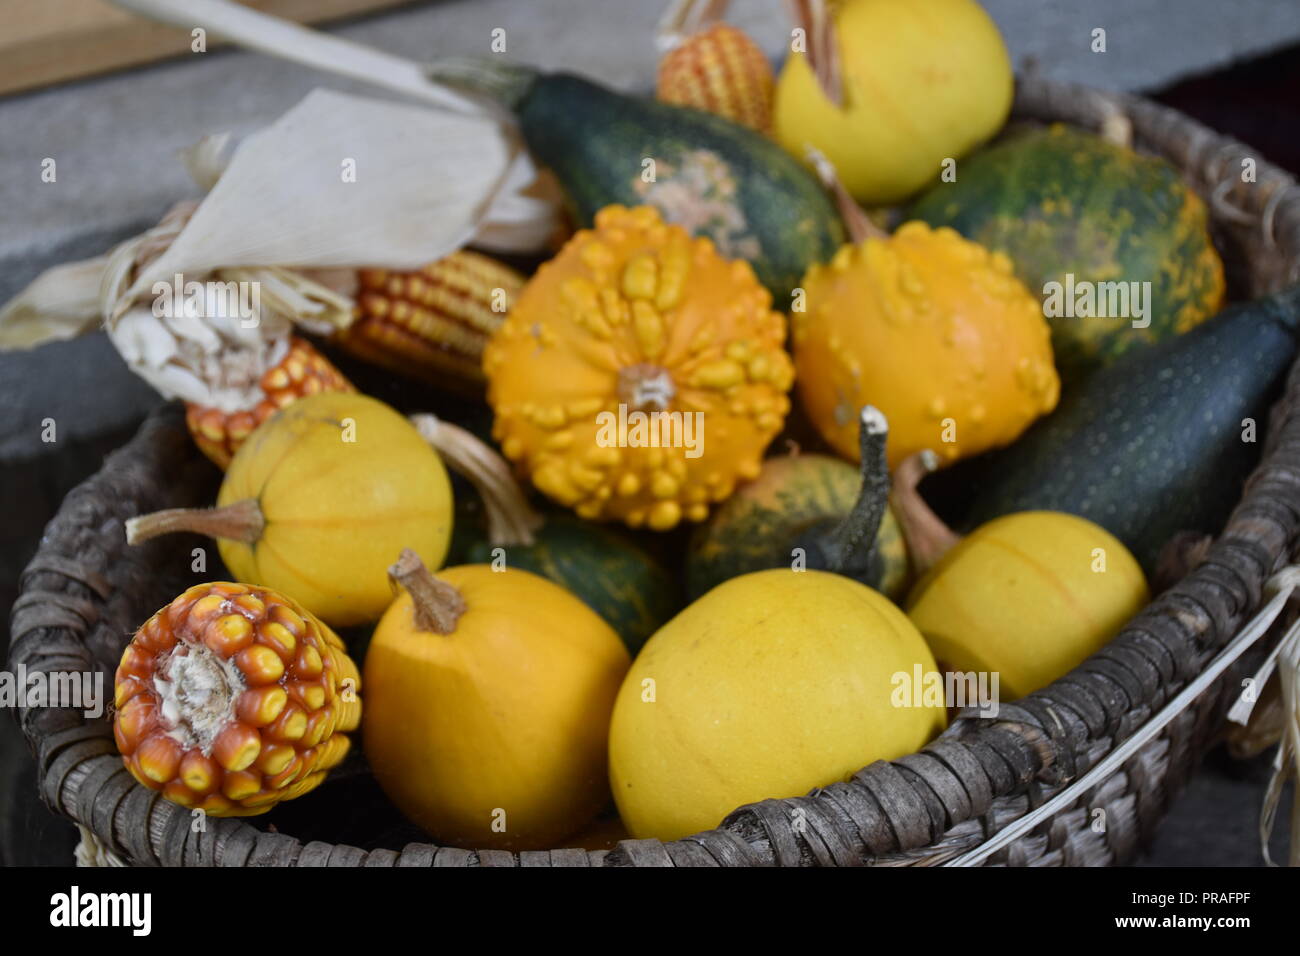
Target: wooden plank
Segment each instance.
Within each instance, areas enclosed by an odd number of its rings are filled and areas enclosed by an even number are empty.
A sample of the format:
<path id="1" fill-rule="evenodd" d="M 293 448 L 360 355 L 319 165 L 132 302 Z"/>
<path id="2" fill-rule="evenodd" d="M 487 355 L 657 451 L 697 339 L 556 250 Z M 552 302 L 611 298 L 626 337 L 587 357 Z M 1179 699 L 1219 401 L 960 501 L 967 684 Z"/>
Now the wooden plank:
<path id="1" fill-rule="evenodd" d="M 189 53 L 192 38 L 183 30 L 153 23 L 101 0 L 6 0 L 5 29 L 0 35 L 0 94 L 24 90 Z M 410 0 L 244 0 L 245 5 L 299 22 L 316 23 L 400 6 Z M 208 38 L 208 50 L 221 45 Z"/>

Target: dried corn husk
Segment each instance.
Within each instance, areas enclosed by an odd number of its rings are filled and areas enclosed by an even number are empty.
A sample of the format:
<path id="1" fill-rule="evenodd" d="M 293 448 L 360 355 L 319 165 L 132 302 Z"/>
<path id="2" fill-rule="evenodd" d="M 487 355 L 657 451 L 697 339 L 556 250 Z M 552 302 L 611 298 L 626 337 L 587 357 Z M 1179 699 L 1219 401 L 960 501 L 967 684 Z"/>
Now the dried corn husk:
<path id="1" fill-rule="evenodd" d="M 318 89 L 268 127 L 248 137 L 232 151 L 228 136 L 209 136 L 181 156 L 196 182 L 210 190 L 202 201 L 177 204 L 156 227 L 118 246 L 104 257 L 50 269 L 0 311 L 0 349 L 23 348 L 84 333 L 102 324 L 130 367 L 166 396 L 234 412 L 255 404 L 261 375 L 283 358 L 294 326 L 324 334 L 346 326 L 353 318 L 354 271 L 362 266 L 412 270 L 471 242 L 503 252 L 542 250 L 557 227 L 555 199 L 536 191 L 537 173 L 512 133 L 494 115 L 467 115 Z M 160 296 L 189 282 L 251 283 L 259 298 L 247 316 L 210 308 L 181 309 Z"/>

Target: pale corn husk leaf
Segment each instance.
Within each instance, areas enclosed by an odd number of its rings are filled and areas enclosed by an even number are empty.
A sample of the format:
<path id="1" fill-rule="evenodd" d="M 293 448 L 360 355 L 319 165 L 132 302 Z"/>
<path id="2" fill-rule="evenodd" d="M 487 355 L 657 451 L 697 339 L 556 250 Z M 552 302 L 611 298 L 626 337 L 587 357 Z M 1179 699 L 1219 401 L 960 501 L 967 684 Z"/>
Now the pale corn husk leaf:
<path id="1" fill-rule="evenodd" d="M 474 240 L 503 252 L 541 251 L 559 227 L 558 202 L 537 186 L 538 174 L 512 132 L 489 114 L 470 116 L 318 89 L 267 128 L 247 138 L 232 152 L 227 134 L 207 137 L 181 155 L 195 182 L 212 189 L 203 201 L 178 204 L 157 226 L 92 264 L 44 274 L 0 314 L 0 348 L 25 347 L 90 330 L 100 319 L 129 366 L 165 396 L 231 411 L 251 407 L 260 399 L 260 378 L 284 356 L 293 326 L 326 335 L 352 321 L 356 268 L 414 269 L 445 256 Z M 188 282 L 255 283 L 260 299 L 254 318 L 169 309 L 163 301 L 169 287 L 185 288 Z"/>
<path id="2" fill-rule="evenodd" d="M 61 265 L 45 271 L 0 310 L 0 350 L 26 349 L 51 341 L 70 339 L 94 329 L 99 321 L 99 291 L 107 257 L 100 257 Z"/>
<path id="3" fill-rule="evenodd" d="M 1286 784 L 1290 780 L 1297 780 L 1298 788 L 1293 795 L 1290 816 L 1290 838 L 1288 854 L 1288 866 L 1300 866 L 1300 624 L 1293 628 L 1284 641 L 1277 656 L 1277 666 L 1281 689 L 1283 720 L 1281 740 L 1274 762 L 1273 773 L 1266 791 L 1260 817 L 1259 834 L 1265 862 L 1274 866 L 1268 846 Z"/>

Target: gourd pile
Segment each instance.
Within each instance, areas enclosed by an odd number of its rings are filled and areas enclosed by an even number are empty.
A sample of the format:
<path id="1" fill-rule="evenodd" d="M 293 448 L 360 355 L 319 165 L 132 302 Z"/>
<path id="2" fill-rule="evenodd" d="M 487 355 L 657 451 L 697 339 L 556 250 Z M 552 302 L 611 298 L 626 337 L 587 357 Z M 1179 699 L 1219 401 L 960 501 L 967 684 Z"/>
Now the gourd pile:
<path id="1" fill-rule="evenodd" d="M 183 530 L 215 537 L 230 580 L 198 583 L 142 624 L 117 672 L 115 735 L 130 773 L 174 802 L 213 814 L 255 814 L 316 788 L 348 756 L 350 731 L 390 802 L 436 841 L 477 849 L 598 845 L 611 834 L 673 839 L 715 826 L 739 805 L 832 785 L 874 761 L 908 755 L 942 732 L 955 705 L 987 709 L 1050 684 L 1102 647 L 1144 605 L 1163 546 L 1179 532 L 1217 533 L 1258 454 L 1267 409 L 1295 352 L 1298 292 L 1224 308 L 1225 282 L 1203 203 L 1168 162 L 1084 129 L 1007 125 L 1014 79 L 998 30 L 973 0 L 845 0 L 833 6 L 829 56 L 792 52 L 777 75 L 751 39 L 727 24 L 709 24 L 664 56 L 655 100 L 626 96 L 574 76 L 489 65 L 440 77 L 496 95 L 517 115 L 522 140 L 565 190 L 576 229 L 551 259 L 522 274 L 470 251 L 411 275 L 368 272 L 358 307 L 377 334 L 296 346 L 264 383 L 265 403 L 237 416 L 191 408 L 195 442 L 227 473 L 212 508 L 141 515 L 128 526 L 132 541 Z M 336 350 L 487 404 L 491 436 L 366 397 L 329 363 Z M 994 699 L 955 700 L 953 674 L 994 688 Z M 494 311 L 472 276 L 494 283 L 510 307 Z"/>

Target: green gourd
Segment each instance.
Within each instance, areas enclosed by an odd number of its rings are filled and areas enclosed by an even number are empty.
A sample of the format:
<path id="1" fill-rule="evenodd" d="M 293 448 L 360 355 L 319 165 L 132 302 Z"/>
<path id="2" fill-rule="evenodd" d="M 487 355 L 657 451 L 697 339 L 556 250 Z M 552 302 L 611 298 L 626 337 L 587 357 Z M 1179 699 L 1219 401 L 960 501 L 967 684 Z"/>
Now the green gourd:
<path id="1" fill-rule="evenodd" d="M 801 558 L 805 567 L 839 572 L 863 582 L 898 602 L 905 594 L 909 583 L 908 557 L 898 523 L 888 507 L 889 477 L 884 456 L 887 429 L 883 415 L 868 405 L 860 418 L 861 470 L 839 459 L 817 454 L 794 454 L 768 459 L 756 479 L 738 488 L 692 536 L 686 561 L 687 589 L 692 601 L 724 581 L 753 571 L 791 566 Z"/>
<path id="2" fill-rule="evenodd" d="M 598 210 L 611 204 L 656 206 L 667 221 L 681 224 L 694 234 L 709 237 L 723 257 L 748 260 L 779 306 L 784 305 L 809 265 L 829 259 L 845 240 L 844 229 L 833 204 L 815 176 L 771 139 L 722 117 L 694 109 L 618 93 L 580 77 L 563 73 L 547 74 L 519 65 L 470 60 L 435 63 L 430 71 L 433 79 L 490 95 L 515 112 L 531 156 L 555 173 L 579 226 L 590 227 Z"/>

